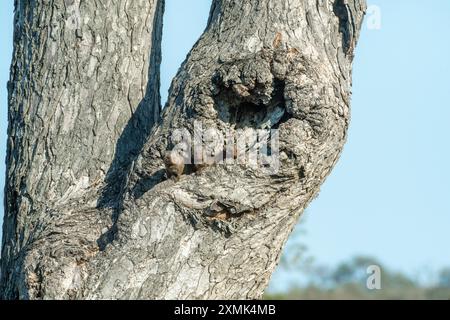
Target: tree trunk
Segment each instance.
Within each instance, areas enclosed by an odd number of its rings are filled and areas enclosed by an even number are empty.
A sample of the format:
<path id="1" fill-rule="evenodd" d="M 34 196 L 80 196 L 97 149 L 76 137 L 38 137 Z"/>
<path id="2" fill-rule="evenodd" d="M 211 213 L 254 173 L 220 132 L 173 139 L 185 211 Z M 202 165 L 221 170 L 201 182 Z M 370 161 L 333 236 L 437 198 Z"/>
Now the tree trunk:
<path id="1" fill-rule="evenodd" d="M 3 298 L 152 299 L 199 299 L 260 298 L 279 259 L 283 246 L 302 211 L 316 194 L 337 160 L 345 142 L 348 125 L 352 58 L 365 10 L 364 0 L 240 0 L 213 0 L 207 28 L 184 62 L 172 84 L 167 104 L 161 117 L 158 89 L 163 0 L 120 0 L 112 2 L 71 0 L 19 1 L 16 5 L 14 51 L 9 88 L 9 114 L 6 195 L 0 294 Z M 193 139 L 184 148 L 209 152 L 214 141 L 215 155 L 231 155 L 231 161 L 201 165 L 186 164 L 170 179 L 163 160 L 168 151 L 179 147 L 173 133 L 181 129 Z M 215 149 L 218 139 L 212 139 L 209 132 L 233 138 L 233 143 Z M 265 131 L 267 141 L 253 140 L 251 133 Z M 263 166 L 251 160 L 255 149 L 257 159 L 267 160 Z M 234 147 L 241 136 L 251 139 Z M 262 149 L 270 150 L 264 158 Z"/>

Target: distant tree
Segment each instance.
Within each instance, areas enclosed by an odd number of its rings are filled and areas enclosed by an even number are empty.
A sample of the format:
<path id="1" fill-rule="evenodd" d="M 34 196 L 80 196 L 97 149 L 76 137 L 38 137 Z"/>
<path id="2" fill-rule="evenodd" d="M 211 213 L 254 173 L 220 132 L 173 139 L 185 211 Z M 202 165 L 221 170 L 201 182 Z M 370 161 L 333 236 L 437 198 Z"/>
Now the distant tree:
<path id="1" fill-rule="evenodd" d="M 419 283 L 403 273 L 393 271 L 388 268 L 375 259 L 367 256 L 358 256 L 341 263 L 334 268 L 327 266 L 312 266 L 317 271 L 313 272 L 304 273 L 304 278 L 306 285 L 296 287 L 292 287 L 285 293 L 278 293 L 275 295 L 266 294 L 266 298 L 282 299 L 450 299 L 449 274 L 450 268 L 443 269 L 439 275 L 440 282 L 435 286 Z M 367 277 L 366 270 L 369 265 L 376 265 L 380 267 L 382 272 L 382 286 L 381 290 L 369 290 L 366 286 L 366 281 Z"/>
<path id="2" fill-rule="evenodd" d="M 373 258 L 364 256 L 357 256 L 350 260 L 350 261 L 339 264 L 331 275 L 331 278 L 335 285 L 340 285 L 352 282 L 357 282 L 364 283 L 367 277 L 367 273 L 366 271 L 369 266 L 374 265 L 380 266 L 382 268 L 381 264 Z"/>
<path id="3" fill-rule="evenodd" d="M 450 290 L 450 268 L 446 268 L 442 270 L 441 270 L 439 274 L 439 286 L 445 288 L 449 288 Z"/>

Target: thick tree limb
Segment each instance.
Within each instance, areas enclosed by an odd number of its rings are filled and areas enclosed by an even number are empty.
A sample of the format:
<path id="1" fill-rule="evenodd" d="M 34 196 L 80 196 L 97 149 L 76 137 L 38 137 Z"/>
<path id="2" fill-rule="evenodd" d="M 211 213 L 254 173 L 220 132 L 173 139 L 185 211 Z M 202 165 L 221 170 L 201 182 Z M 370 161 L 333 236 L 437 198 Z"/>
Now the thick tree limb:
<path id="1" fill-rule="evenodd" d="M 77 259 L 80 252 L 90 253 L 93 249 L 91 241 L 100 236 L 102 228 L 109 224 L 110 215 L 98 215 L 97 204 L 106 207 L 115 200 L 124 184 L 124 171 L 140 151 L 160 113 L 159 92 L 159 72 L 163 3 L 157 0 L 109 1 L 52 0 L 48 1 L 15 0 L 14 50 L 9 87 L 9 117 L 7 163 L 7 178 L 5 190 L 5 209 L 0 290 L 0 297 L 17 298 L 60 297 L 56 291 L 67 289 L 65 285 L 53 288 L 45 285 L 46 279 L 55 277 L 57 282 L 66 277 L 59 269 L 67 253 L 69 260 Z"/>

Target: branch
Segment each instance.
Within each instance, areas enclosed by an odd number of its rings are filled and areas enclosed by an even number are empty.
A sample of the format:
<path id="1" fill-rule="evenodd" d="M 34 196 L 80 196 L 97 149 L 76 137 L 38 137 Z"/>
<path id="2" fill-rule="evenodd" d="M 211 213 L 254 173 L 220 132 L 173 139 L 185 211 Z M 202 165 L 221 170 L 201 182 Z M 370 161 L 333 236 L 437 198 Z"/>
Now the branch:
<path id="1" fill-rule="evenodd" d="M 183 64 L 173 83 L 162 121 L 154 129 L 142 152 L 134 164 L 127 185 L 122 208 L 112 229 L 110 240 L 104 251 L 96 255 L 88 265 L 88 273 L 96 275 L 88 278 L 81 298 L 148 298 L 152 299 L 257 298 L 261 296 L 278 261 L 282 247 L 301 213 L 318 192 L 321 184 L 335 164 L 344 145 L 348 126 L 352 55 L 348 54 L 348 34 L 342 34 L 343 18 L 335 14 L 336 7 L 327 2 L 317 7 L 313 0 L 291 4 L 282 1 L 225 1 L 214 1 L 208 27 Z M 271 160 L 280 162 L 275 171 L 248 162 L 214 163 L 203 165 L 200 170 L 188 160 L 180 177 L 168 179 L 163 157 L 177 146 L 172 136 L 175 131 L 182 129 L 193 139 L 198 136 L 196 125 L 225 135 L 240 136 L 259 129 L 276 129 L 280 137 L 271 136 L 271 140 L 278 140 L 278 154 Z M 356 32 L 351 33 L 351 42 L 356 44 L 365 6 L 352 6 L 352 24 Z M 187 149 L 196 148 L 199 144 L 188 142 Z M 205 131 L 197 142 L 205 143 Z M 248 151 L 249 145 L 244 145 L 243 151 Z M 217 155 L 225 152 L 220 147 Z"/>

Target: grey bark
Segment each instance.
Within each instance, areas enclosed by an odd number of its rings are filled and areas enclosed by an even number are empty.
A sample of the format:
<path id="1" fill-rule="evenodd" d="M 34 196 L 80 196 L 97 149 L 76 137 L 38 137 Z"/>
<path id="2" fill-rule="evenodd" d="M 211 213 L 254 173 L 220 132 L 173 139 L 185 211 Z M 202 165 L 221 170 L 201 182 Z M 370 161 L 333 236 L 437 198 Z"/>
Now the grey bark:
<path id="1" fill-rule="evenodd" d="M 2 298 L 153 299 L 199 299 L 260 298 L 279 259 L 283 245 L 303 210 L 319 191 L 321 185 L 335 164 L 344 145 L 350 116 L 351 72 L 353 54 L 365 10 L 364 0 L 240 0 L 213 0 L 207 28 L 182 65 L 171 86 L 168 101 L 161 117 L 158 92 L 163 1 L 67 1 L 16 1 L 14 52 L 9 89 L 9 114 L 6 197 L 0 292 Z M 233 132 L 239 129 L 271 127 L 279 129 L 280 169 L 276 175 L 246 164 L 214 164 L 195 172 L 186 169 L 180 179 L 166 179 L 163 160 L 165 152 L 173 147 L 171 135 L 175 129 L 184 128 L 193 133 L 195 121 L 200 121 L 204 127 Z M 78 18 L 71 24 L 68 18 L 73 10 Z"/>

